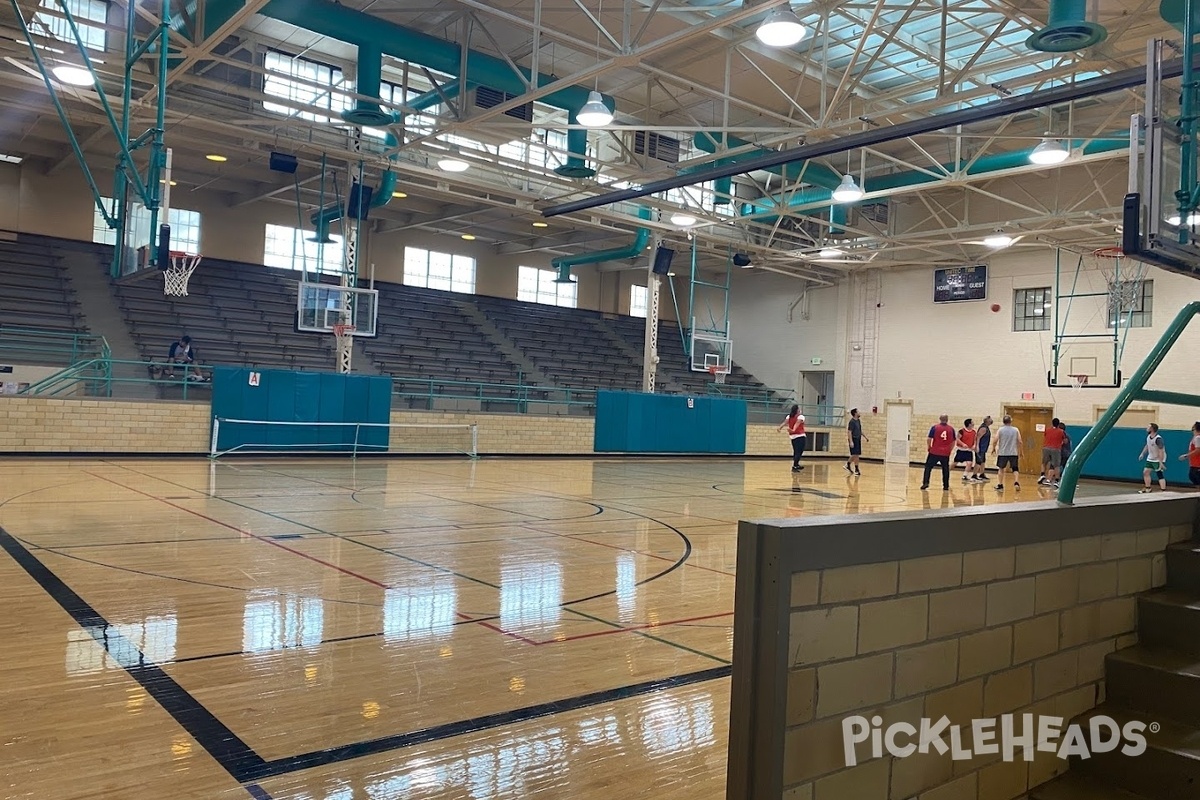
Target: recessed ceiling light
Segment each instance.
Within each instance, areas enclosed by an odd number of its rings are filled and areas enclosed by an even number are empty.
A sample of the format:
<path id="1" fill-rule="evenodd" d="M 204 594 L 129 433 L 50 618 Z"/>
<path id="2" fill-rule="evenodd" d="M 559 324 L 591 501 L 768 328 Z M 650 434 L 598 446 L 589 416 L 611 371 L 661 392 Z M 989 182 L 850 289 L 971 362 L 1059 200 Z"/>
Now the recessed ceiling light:
<path id="1" fill-rule="evenodd" d="M 676 212 L 671 215 L 670 220 L 672 224 L 681 227 L 688 227 L 696 224 L 697 218 L 689 214 Z"/>
<path id="2" fill-rule="evenodd" d="M 95 78 L 91 71 L 79 67 L 67 65 L 60 65 L 52 68 L 53 75 L 61 82 L 76 86 L 93 86 L 95 83 Z"/>
<path id="3" fill-rule="evenodd" d="M 472 241 L 476 239 L 476 236 L 469 234 L 461 234 L 461 238 L 468 241 Z"/>
<path id="4" fill-rule="evenodd" d="M 392 194 L 392 198 L 403 199 L 408 197 L 407 193 L 400 191 L 394 191 Z"/>
<path id="5" fill-rule="evenodd" d="M 541 221 L 536 221 L 532 223 L 532 227 L 540 228 L 544 228 L 548 227 L 548 223 Z"/>
<path id="6" fill-rule="evenodd" d="M 228 160 L 225 156 L 218 154 L 207 154 L 205 157 L 206 159 L 214 162 L 221 163 L 225 162 Z"/>

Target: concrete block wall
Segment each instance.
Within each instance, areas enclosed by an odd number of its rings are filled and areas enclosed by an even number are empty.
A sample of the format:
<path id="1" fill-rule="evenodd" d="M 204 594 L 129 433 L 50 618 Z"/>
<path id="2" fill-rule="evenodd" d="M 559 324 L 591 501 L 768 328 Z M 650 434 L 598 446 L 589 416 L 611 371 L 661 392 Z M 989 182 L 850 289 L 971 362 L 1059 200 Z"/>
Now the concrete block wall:
<path id="1" fill-rule="evenodd" d="M 971 721 L 1025 713 L 1071 719 L 1104 700 L 1104 656 L 1136 642 L 1134 594 L 1165 585 L 1165 548 L 1192 537 L 1192 525 L 1174 526 L 792 573 L 782 797 L 788 800 L 839 800 L 843 798 L 892 798 L 896 800 L 1015 800 L 1068 768 L 1054 753 L 1038 752 L 1033 761 L 1002 762 L 1000 754 L 953 761 L 948 753 L 872 759 L 869 742 L 857 746 L 858 765 L 846 767 L 841 723 L 847 716 L 881 717 L 884 726 L 903 721 L 920 728 L 920 719 L 946 716 L 969 736 Z"/>
<path id="2" fill-rule="evenodd" d="M 207 453 L 209 448 L 210 412 L 208 403 L 188 403 L 153 401 L 124 401 L 0 396 L 0 452 L 59 453 Z"/>

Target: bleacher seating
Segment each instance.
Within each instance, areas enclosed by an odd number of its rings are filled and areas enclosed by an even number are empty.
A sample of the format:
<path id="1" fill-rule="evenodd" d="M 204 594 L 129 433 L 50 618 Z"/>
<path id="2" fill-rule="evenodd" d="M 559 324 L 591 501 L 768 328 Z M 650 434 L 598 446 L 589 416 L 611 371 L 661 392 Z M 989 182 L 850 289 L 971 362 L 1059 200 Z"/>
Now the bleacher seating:
<path id="1" fill-rule="evenodd" d="M 38 241 L 30 241 L 23 237 L 18 241 L 0 242 L 0 325 L 35 328 L 77 333 L 87 332 L 87 328 L 74 295 L 67 270 L 51 245 Z"/>
<path id="2" fill-rule="evenodd" d="M 612 348 L 592 321 L 600 318 L 596 312 L 477 296 L 474 300 L 476 305 L 501 332 L 557 386 L 567 388 L 602 388 L 635 389 L 640 387 L 642 376 L 641 364 L 633 362 Z"/>

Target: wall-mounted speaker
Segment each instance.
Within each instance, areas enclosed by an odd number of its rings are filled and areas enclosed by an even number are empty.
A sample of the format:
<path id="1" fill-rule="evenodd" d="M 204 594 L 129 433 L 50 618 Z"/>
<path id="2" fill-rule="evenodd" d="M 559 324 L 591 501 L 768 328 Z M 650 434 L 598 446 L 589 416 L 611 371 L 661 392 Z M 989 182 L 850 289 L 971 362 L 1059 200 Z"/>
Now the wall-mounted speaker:
<path id="1" fill-rule="evenodd" d="M 675 251 L 666 247 L 660 246 L 656 250 L 652 268 L 653 274 L 664 275 L 668 274 Z"/>
<path id="2" fill-rule="evenodd" d="M 271 170 L 291 174 L 296 172 L 298 164 L 298 160 L 296 156 L 282 153 L 272 152 L 269 158 L 269 165 Z"/>
<path id="3" fill-rule="evenodd" d="M 351 187 L 348 200 L 347 217 L 366 220 L 368 216 L 373 192 L 373 187 L 354 182 Z"/>
<path id="4" fill-rule="evenodd" d="M 743 268 L 751 266 L 752 261 L 749 255 L 742 253 L 735 253 L 732 258 L 733 264 L 738 267 Z"/>

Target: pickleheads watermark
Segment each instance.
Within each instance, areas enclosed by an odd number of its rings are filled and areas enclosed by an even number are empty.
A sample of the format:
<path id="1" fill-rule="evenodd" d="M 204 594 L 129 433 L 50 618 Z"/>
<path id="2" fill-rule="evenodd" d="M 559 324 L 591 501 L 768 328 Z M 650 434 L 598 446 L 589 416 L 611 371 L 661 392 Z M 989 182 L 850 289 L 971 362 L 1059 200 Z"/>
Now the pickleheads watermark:
<path id="1" fill-rule="evenodd" d="M 1097 753 L 1120 751 L 1124 756 L 1135 757 L 1145 752 L 1147 744 L 1145 732 L 1158 733 L 1160 724 L 1130 721 L 1122 725 L 1110 717 L 1101 715 L 1091 717 L 1085 724 L 1073 723 L 1065 726 L 1063 717 L 1007 714 L 998 718 L 972 720 L 969 726 L 954 725 L 945 715 L 938 720 L 922 719 L 919 726 L 906 722 L 896 722 L 884 728 L 882 717 L 851 716 L 842 720 L 843 741 L 846 766 L 859 764 L 857 746 L 870 741 L 871 758 L 882 758 L 885 753 L 897 758 L 934 752 L 940 755 L 950 753 L 952 760 L 968 760 L 974 757 L 1001 754 L 1003 761 L 1016 761 L 1019 754 L 1026 761 L 1033 761 L 1037 752 L 1055 753 L 1058 758 L 1066 759 L 1073 756 L 1086 759 Z"/>

